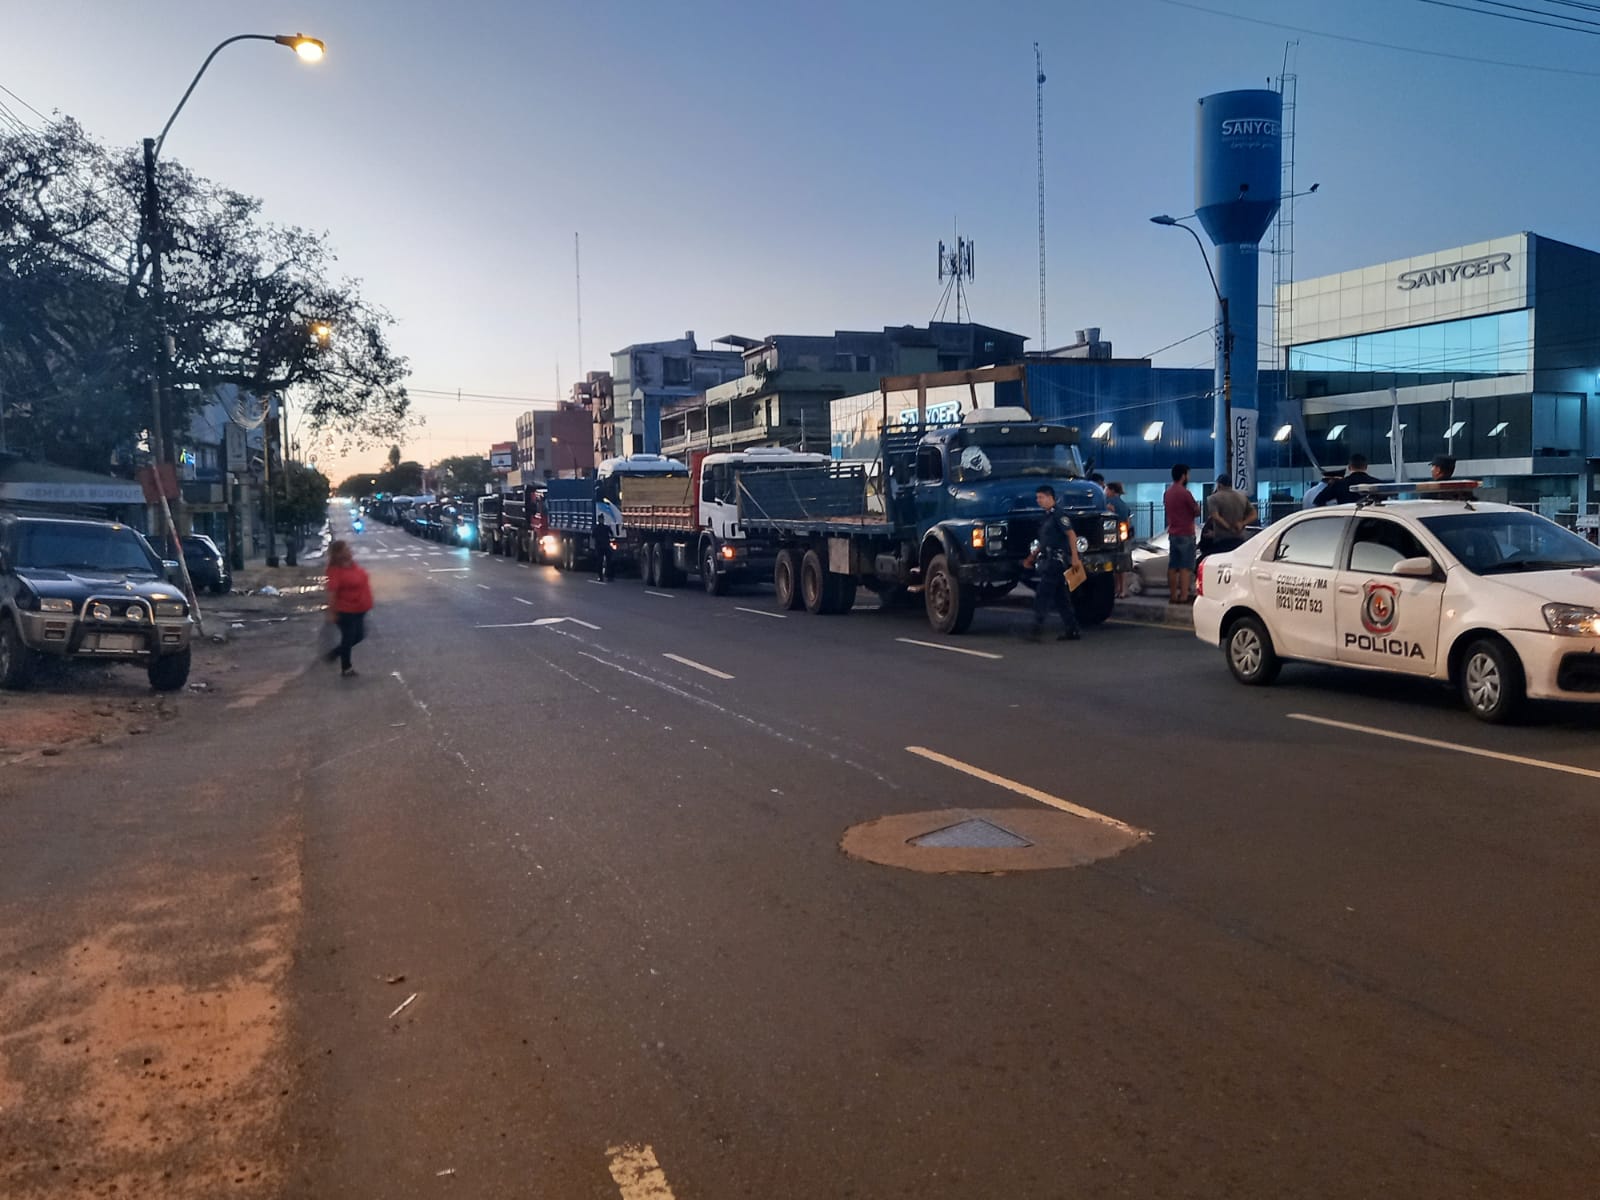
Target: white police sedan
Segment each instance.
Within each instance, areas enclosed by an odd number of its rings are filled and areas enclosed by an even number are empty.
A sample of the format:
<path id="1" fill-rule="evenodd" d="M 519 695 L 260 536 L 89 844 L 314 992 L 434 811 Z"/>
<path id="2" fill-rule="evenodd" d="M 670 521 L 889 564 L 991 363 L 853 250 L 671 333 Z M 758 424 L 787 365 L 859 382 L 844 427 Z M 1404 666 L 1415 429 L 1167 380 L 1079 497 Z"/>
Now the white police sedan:
<path id="1" fill-rule="evenodd" d="M 1453 684 L 1474 716 L 1493 723 L 1511 720 L 1526 698 L 1600 702 L 1600 549 L 1544 517 L 1510 506 L 1472 499 L 1473 480 L 1439 484 L 1368 485 L 1360 502 L 1311 510 L 1282 520 L 1230 553 L 1211 556 L 1202 565 L 1193 616 L 1197 637 L 1223 649 L 1231 673 L 1245 685 L 1270 684 L 1286 659 L 1433 678 Z M 1426 498 L 1397 499 L 1406 492 Z"/>

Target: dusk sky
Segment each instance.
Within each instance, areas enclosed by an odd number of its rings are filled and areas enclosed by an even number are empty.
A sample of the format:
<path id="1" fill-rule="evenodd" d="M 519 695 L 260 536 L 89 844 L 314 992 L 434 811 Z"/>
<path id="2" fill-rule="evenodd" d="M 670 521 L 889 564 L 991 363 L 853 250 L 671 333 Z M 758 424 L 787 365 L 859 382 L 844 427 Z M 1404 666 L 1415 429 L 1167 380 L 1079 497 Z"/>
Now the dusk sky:
<path id="1" fill-rule="evenodd" d="M 1207 12 L 1165 1 L 958 4 L 942 1 L 770 4 L 342 0 L 338 3 L 61 0 L 43 7 L 9 0 L 2 9 L 37 35 L 6 37 L 0 82 L 36 109 L 71 114 L 103 140 L 130 145 L 158 130 L 208 50 L 234 32 L 307 33 L 327 41 L 327 59 L 312 67 L 270 44 L 244 43 L 224 50 L 173 129 L 164 155 L 263 200 L 268 219 L 326 230 L 345 270 L 398 319 L 393 342 L 411 361 L 416 413 L 426 418 L 405 452 L 426 462 L 512 438 L 514 416 L 587 370 L 609 369 L 611 350 L 695 331 L 703 346 L 720 334 L 822 333 L 928 321 L 939 299 L 934 247 L 958 225 L 978 246 L 973 318 L 1038 337 L 1033 41 L 1046 56 L 1050 342 L 1097 324 L 1121 355 L 1144 355 L 1208 327 L 1213 301 L 1191 240 L 1146 218 L 1192 210 L 1194 100 L 1213 91 L 1265 85 L 1282 67 L 1286 39 L 1299 37 L 1298 182 L 1322 187 L 1297 210 L 1297 275 L 1307 277 L 1525 230 L 1600 247 L 1594 198 L 1600 175 L 1588 138 L 1600 91 L 1597 39 L 1407 0 L 1205 0 Z M 1435 57 L 1269 27 L 1242 17 L 1459 56 L 1560 67 L 1569 75 Z M 583 362 L 578 361 L 573 232 L 583 240 Z M 1209 360 L 1203 336 L 1157 358 L 1169 366 Z M 376 465 L 384 450 L 322 465 L 334 478 Z M 517 400 L 443 400 L 456 389 Z"/>

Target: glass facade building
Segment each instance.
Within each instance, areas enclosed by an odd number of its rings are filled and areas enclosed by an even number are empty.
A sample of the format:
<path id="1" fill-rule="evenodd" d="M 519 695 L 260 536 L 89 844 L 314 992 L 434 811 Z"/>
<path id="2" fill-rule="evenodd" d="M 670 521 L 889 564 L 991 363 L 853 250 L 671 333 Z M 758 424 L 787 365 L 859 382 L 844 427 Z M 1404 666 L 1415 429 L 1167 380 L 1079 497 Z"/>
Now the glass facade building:
<path id="1" fill-rule="evenodd" d="M 1286 285 L 1278 290 L 1280 374 L 1306 435 L 1292 439 L 1299 480 L 1284 481 L 1303 490 L 1318 464 L 1346 461 L 1352 452 L 1366 455 L 1380 479 L 1395 474 L 1394 428 L 1398 423 L 1400 453 L 1406 478 L 1426 478 L 1431 458 L 1444 453 L 1457 459 L 1457 476 L 1483 479 L 1495 497 L 1536 506 L 1554 517 L 1593 512 L 1595 455 L 1600 433 L 1600 254 L 1530 233 L 1520 234 Z"/>

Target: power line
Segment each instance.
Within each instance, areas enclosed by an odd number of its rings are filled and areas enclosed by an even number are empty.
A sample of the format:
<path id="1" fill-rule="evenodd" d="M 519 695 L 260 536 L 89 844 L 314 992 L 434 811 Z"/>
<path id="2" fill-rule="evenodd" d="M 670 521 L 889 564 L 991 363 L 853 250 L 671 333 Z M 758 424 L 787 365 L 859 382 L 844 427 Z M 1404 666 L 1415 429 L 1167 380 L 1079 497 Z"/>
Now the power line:
<path id="1" fill-rule="evenodd" d="M 1173 349 L 1197 338 L 1215 332 L 1215 323 L 1181 339 L 1141 356 L 1143 358 L 1149 359 L 1167 351 Z"/>
<path id="2" fill-rule="evenodd" d="M 1418 2 L 1433 6 L 1532 25 L 1600 36 L 1600 29 L 1584 28 L 1580 25 L 1561 23 L 1555 20 L 1539 20 L 1508 11 L 1494 11 L 1445 0 L 1418 0 Z M 1531 13 L 1541 13 L 1541 10 L 1510 4 L 1501 4 L 1500 7 Z M 1561 20 L 1581 21 L 1581 18 L 1562 18 Z M 1544 13 L 1544 15 L 1553 17 L 1557 14 Z M 1487 4 L 1496 0 L 1485 0 Z"/>
<path id="3" fill-rule="evenodd" d="M 1544 73 L 1600 79 L 1600 72 L 1580 69 L 1494 59 L 1454 53 L 1363 38 L 1248 16 L 1192 3 L 1187 0 L 1155 0 L 1157 3 L 1266 27 L 1355 44 L 1454 61 L 1532 71 Z"/>
<path id="4" fill-rule="evenodd" d="M 21 97 L 0 83 L 0 90 L 22 105 L 41 119 L 48 123 L 50 119 L 47 115 L 41 112 Z"/>

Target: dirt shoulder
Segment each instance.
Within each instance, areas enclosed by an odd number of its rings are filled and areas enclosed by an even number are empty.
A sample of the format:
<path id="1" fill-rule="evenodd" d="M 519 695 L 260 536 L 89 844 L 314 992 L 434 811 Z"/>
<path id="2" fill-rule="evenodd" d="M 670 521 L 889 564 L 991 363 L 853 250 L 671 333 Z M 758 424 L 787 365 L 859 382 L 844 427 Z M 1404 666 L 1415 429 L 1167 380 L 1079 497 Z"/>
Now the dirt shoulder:
<path id="1" fill-rule="evenodd" d="M 155 697 L 138 669 L 105 667 L 52 672 L 29 692 L 0 694 L 0 995 L 0 1195 L 12 1200 L 123 1196 L 193 1198 L 274 1196 L 282 1190 L 282 1116 L 293 1086 L 286 985 L 301 918 L 300 748 L 274 724 L 289 709 L 279 694 L 310 669 L 322 597 L 307 570 L 308 592 L 216 598 L 206 616 L 229 634 L 225 643 L 197 643 L 191 690 Z"/>

